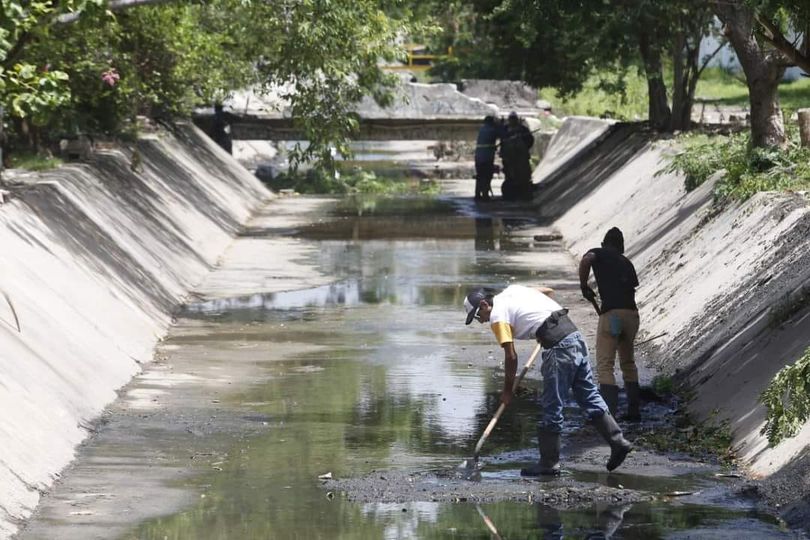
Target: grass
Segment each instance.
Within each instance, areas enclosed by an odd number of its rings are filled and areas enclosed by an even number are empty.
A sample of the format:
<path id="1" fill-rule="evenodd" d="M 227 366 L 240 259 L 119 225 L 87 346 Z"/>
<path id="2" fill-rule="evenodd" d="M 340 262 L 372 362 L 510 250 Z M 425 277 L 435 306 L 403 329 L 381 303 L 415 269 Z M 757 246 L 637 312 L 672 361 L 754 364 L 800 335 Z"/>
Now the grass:
<path id="1" fill-rule="evenodd" d="M 679 406 L 672 416 L 667 415 L 666 424 L 644 429 L 635 439 L 635 443 L 662 453 L 676 452 L 686 454 L 704 460 L 716 460 L 725 466 L 733 465 L 736 458 L 732 448 L 732 438 L 729 421 L 725 420 L 717 420 L 717 410 L 706 420 L 699 422 L 692 417 L 684 406 Z M 684 385 L 678 385 L 672 375 L 660 374 L 652 378 L 651 387 L 660 396 L 665 396 L 682 405 L 695 397 L 693 391 Z"/>
<path id="2" fill-rule="evenodd" d="M 33 171 L 43 171 L 53 169 L 63 164 L 61 159 L 46 155 L 30 152 L 28 153 L 14 153 L 9 156 L 10 168 L 23 169 Z"/>
<path id="3" fill-rule="evenodd" d="M 695 423 L 685 411 L 678 411 L 675 418 L 675 426 L 671 429 L 664 429 L 656 428 L 640 434 L 635 440 L 635 444 L 653 449 L 660 452 L 678 452 L 702 459 L 716 458 L 723 465 L 730 466 L 734 464 L 736 458 L 732 448 L 732 438 L 728 420 L 718 421 L 714 418 Z"/>
<path id="4" fill-rule="evenodd" d="M 747 108 L 749 104 L 747 87 L 741 74 L 738 76 L 718 68 L 705 70 L 698 83 L 696 91 L 697 100 L 711 101 L 722 105 L 743 107 Z M 800 108 L 810 107 L 810 78 L 802 78 L 795 81 L 782 83 L 779 87 L 780 104 L 785 111 L 794 111 Z"/>
<path id="5" fill-rule="evenodd" d="M 647 84 L 644 76 L 632 70 L 623 78 L 613 72 L 606 71 L 594 74 L 586 81 L 583 90 L 571 96 L 561 96 L 554 89 L 544 88 L 539 90 L 539 97 L 552 103 L 556 114 L 560 116 L 570 115 L 603 116 L 623 120 L 645 120 L 648 116 Z M 747 108 L 749 104 L 747 87 L 742 74 L 735 74 L 719 68 L 708 68 L 703 73 L 697 84 L 696 93 L 696 103 L 708 101 L 721 105 Z M 795 81 L 782 83 L 779 88 L 781 106 L 785 111 L 792 112 L 800 108 L 810 107 L 810 78 L 803 78 Z M 671 74 L 666 74 L 666 82 L 671 93 Z"/>
<path id="6" fill-rule="evenodd" d="M 316 168 L 303 172 L 279 175 L 267 184 L 272 190 L 291 189 L 302 194 L 337 194 L 341 195 L 358 194 L 374 194 L 385 195 L 408 194 L 424 194 L 431 195 L 439 192 L 439 185 L 435 182 L 402 176 L 398 177 L 378 176 L 374 173 L 357 168 L 335 174 L 331 174 L 321 169 Z"/>
<path id="7" fill-rule="evenodd" d="M 717 182 L 714 189 L 715 202 L 721 205 L 731 200 L 745 200 L 757 192 L 768 191 L 798 191 L 810 189 L 810 149 L 801 147 L 796 143 L 798 139 L 797 126 L 788 124 L 789 144 L 784 148 L 750 148 L 750 134 L 746 132 L 727 135 L 712 135 L 695 132 L 678 136 L 681 149 L 660 172 L 682 172 L 685 176 L 685 186 L 688 191 L 696 188 L 718 171 L 723 171 L 723 175 Z"/>
<path id="8" fill-rule="evenodd" d="M 646 78 L 632 70 L 624 77 L 611 72 L 605 72 L 594 74 L 588 78 L 581 91 L 571 96 L 562 96 L 555 90 L 551 88 L 544 88 L 539 90 L 539 97 L 552 103 L 554 112 L 558 116 L 574 115 L 583 116 L 606 117 L 624 120 L 643 120 L 647 118 L 648 107 Z"/>
<path id="9" fill-rule="evenodd" d="M 661 374 L 655 376 L 651 382 L 652 389 L 654 390 L 656 394 L 663 395 L 669 395 L 673 393 L 675 389 L 674 381 L 671 376 Z"/>

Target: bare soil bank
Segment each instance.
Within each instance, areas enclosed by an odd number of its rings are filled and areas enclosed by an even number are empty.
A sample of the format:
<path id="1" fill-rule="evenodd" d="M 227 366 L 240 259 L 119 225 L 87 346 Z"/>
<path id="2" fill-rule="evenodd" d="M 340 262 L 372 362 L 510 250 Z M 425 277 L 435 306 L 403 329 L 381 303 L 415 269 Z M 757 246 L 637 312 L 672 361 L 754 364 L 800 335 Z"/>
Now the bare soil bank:
<path id="1" fill-rule="evenodd" d="M 810 212 L 806 193 L 762 193 L 718 212 L 713 207 L 711 182 L 687 194 L 682 177 L 676 174 L 657 175 L 667 156 L 676 150 L 670 141 L 658 140 L 634 124 L 594 126 L 595 120 L 568 119 L 551 146 L 550 154 L 562 156 L 562 163 L 543 175 L 537 194 L 541 214 L 555 225 L 576 257 L 599 244 L 606 230 L 614 225 L 624 230 L 627 255 L 634 261 L 642 283 L 638 293 L 642 322 L 642 339 L 667 332 L 666 336 L 645 347 L 645 362 L 651 367 L 677 376 L 694 397 L 689 408 L 703 419 L 728 422 L 738 457 L 753 477 L 764 479 L 759 489 L 777 509 L 791 508 L 783 515 L 795 525 L 808 526 L 806 506 L 810 497 L 810 461 L 808 457 L 809 425 L 796 436 L 770 449 L 761 433 L 766 411 L 757 398 L 779 369 L 796 361 L 810 344 L 810 306 L 801 300 L 810 286 Z M 590 131 L 598 132 L 598 138 L 585 136 Z"/>

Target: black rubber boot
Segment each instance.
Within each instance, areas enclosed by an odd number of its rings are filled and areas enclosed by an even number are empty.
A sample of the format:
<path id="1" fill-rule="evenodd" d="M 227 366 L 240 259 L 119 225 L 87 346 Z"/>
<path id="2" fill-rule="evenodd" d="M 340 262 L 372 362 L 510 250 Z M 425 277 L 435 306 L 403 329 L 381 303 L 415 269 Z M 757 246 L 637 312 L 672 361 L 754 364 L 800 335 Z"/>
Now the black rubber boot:
<path id="1" fill-rule="evenodd" d="M 641 422 L 640 405 L 640 388 L 638 382 L 628 382 L 624 384 L 628 400 L 628 406 L 627 413 L 622 419 L 631 422 Z"/>
<path id="2" fill-rule="evenodd" d="M 609 445 L 611 449 L 611 454 L 606 466 L 608 471 L 612 471 L 620 466 L 632 448 L 632 444 L 624 438 L 621 430 L 612 415 L 607 412 L 600 417 L 593 420 L 593 425 L 599 433 Z"/>
<path id="3" fill-rule="evenodd" d="M 521 476 L 556 476 L 560 474 L 559 456 L 560 454 L 560 433 L 543 430 L 538 429 L 538 445 L 540 458 L 538 462 L 530 467 L 521 469 Z"/>
<path id="4" fill-rule="evenodd" d="M 618 403 L 618 397 L 619 389 L 617 385 L 601 384 L 600 387 L 600 393 L 603 399 L 606 403 L 610 412 L 614 417 L 617 415 Z"/>

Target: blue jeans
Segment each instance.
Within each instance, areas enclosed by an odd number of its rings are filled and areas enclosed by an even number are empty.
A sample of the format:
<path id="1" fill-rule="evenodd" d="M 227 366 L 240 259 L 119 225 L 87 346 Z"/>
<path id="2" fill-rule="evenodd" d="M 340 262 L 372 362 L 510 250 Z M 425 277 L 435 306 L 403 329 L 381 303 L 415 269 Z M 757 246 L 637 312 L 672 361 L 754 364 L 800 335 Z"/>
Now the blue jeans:
<path id="1" fill-rule="evenodd" d="M 576 402 L 590 420 L 601 417 L 608 409 L 594 382 L 587 347 L 579 331 L 570 334 L 550 349 L 542 351 L 541 373 L 543 377 L 543 390 L 541 398 L 542 416 L 538 424 L 539 429 L 561 433 L 563 424 L 563 409 L 572 390 Z"/>

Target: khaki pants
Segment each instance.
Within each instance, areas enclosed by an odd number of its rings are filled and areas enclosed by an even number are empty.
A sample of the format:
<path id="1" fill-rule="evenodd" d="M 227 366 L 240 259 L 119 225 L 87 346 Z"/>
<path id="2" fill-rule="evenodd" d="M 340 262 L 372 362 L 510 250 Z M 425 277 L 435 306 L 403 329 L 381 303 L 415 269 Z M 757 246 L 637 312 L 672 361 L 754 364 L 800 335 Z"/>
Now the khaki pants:
<path id="1" fill-rule="evenodd" d="M 634 341 L 639 328 L 639 315 L 637 311 L 625 309 L 616 309 L 600 315 L 598 324 L 596 346 L 597 371 L 599 384 L 616 385 L 614 370 L 616 353 L 618 352 L 620 367 L 625 382 L 638 382 L 638 372 L 634 360 Z"/>

